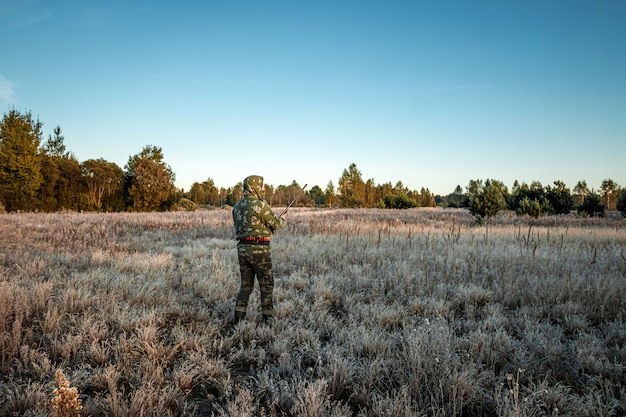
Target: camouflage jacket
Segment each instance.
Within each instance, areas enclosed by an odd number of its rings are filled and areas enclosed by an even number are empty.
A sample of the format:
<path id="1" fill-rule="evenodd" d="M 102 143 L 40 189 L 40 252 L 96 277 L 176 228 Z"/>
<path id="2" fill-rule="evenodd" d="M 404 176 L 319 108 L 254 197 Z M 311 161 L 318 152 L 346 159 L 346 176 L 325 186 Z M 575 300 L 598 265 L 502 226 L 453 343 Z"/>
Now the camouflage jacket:
<path id="1" fill-rule="evenodd" d="M 243 180 L 243 198 L 238 201 L 233 207 L 232 214 L 235 228 L 236 238 L 239 239 L 247 237 L 261 237 L 268 238 L 272 236 L 273 231 L 284 227 L 285 220 L 274 213 L 268 203 L 262 199 L 263 193 L 263 177 L 252 175 Z"/>

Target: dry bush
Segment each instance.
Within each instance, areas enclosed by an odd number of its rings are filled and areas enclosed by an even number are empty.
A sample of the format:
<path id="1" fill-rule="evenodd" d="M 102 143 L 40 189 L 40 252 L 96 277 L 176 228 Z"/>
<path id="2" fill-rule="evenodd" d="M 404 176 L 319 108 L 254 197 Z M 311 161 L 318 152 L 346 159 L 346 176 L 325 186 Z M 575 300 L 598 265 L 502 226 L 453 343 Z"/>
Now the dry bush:
<path id="1" fill-rule="evenodd" d="M 467 211 L 434 209 L 396 210 L 332 210 L 292 209 L 286 228 L 276 233 L 273 242 L 277 323 L 271 328 L 260 323 L 258 290 L 251 296 L 248 319 L 234 326 L 231 316 L 240 281 L 230 210 L 164 213 L 0 214 L 0 393 L 0 415 L 49 415 L 52 411 L 54 369 L 66 369 L 82 400 L 82 415 L 137 416 L 315 416 L 319 415 L 392 416 L 576 415 L 589 416 L 624 415 L 626 392 L 626 331 L 623 308 L 626 297 L 626 221 L 615 219 L 583 219 L 566 216 L 532 219 L 503 214 L 478 227 Z"/>
<path id="2" fill-rule="evenodd" d="M 54 397 L 52 399 L 52 409 L 56 416 L 63 417 L 70 417 L 79 414 L 82 409 L 82 401 L 79 397 L 77 387 L 71 387 L 62 370 L 58 369 L 55 374 L 56 387 L 53 392 Z"/>

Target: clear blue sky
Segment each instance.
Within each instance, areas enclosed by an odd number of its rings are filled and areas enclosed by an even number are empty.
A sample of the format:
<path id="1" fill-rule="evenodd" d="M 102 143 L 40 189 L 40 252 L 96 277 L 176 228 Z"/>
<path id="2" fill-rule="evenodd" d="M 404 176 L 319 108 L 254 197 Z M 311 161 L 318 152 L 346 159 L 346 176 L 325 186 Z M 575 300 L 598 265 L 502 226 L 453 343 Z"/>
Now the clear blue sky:
<path id="1" fill-rule="evenodd" d="M 500 179 L 510 188 L 515 180 L 548 184 L 561 179 L 572 189 L 580 179 L 596 190 L 608 177 L 626 187 L 626 0 L 454 1 L 188 1 L 0 0 L 0 103 L 3 115 L 11 109 L 30 112 L 44 124 L 44 138 L 60 125 L 68 149 L 80 160 L 103 158 L 122 167 L 146 145 L 158 145 L 177 176 L 177 186 L 188 190 L 191 184 L 212 178 L 218 186 L 231 187 L 249 174 L 260 174 L 272 185 L 297 183 L 325 187 L 331 180 L 335 186 L 344 169 L 354 162 L 365 178 L 380 183 L 401 181 L 411 189 L 429 188 L 435 194 L 446 194 L 474 179 Z"/>

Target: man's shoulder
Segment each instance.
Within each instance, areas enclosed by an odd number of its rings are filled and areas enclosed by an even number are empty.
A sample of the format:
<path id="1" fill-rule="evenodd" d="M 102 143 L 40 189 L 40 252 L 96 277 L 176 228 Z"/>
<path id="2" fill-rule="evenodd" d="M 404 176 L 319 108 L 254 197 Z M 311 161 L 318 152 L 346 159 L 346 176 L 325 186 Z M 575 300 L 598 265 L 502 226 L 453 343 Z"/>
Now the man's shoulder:
<path id="1" fill-rule="evenodd" d="M 248 206 L 253 205 L 262 205 L 267 203 L 263 200 L 253 196 L 248 196 L 238 200 L 243 204 Z"/>
<path id="2" fill-rule="evenodd" d="M 247 197 L 243 197 L 236 202 L 235 201 L 234 207 L 240 205 L 245 205 L 250 203 L 248 202 L 252 199 L 250 197 L 246 196 Z"/>
<path id="3" fill-rule="evenodd" d="M 265 201 L 254 197 L 247 196 L 239 200 L 234 204 L 233 209 L 234 210 L 248 209 L 253 206 L 257 206 L 266 204 Z"/>

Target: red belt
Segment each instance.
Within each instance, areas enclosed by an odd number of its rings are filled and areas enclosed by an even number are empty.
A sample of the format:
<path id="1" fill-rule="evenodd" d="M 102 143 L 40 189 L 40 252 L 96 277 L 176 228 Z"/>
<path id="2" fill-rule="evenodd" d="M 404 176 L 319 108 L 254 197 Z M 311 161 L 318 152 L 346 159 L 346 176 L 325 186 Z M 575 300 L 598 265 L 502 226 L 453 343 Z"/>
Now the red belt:
<path id="1" fill-rule="evenodd" d="M 238 239 L 240 240 L 238 241 L 243 244 L 264 245 L 269 245 L 270 243 L 270 238 L 268 237 L 246 237 Z"/>

